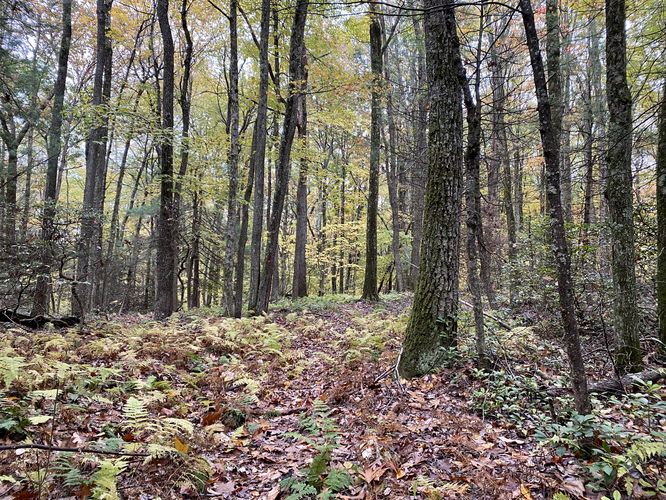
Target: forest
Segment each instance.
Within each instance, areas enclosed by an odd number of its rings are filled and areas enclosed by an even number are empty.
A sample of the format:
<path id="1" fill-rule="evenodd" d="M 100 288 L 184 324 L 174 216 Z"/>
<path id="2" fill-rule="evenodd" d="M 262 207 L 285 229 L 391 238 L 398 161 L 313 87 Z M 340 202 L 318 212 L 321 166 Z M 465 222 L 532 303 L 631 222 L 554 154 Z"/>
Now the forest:
<path id="1" fill-rule="evenodd" d="M 0 498 L 162 499 L 181 498 L 275 499 L 574 499 L 615 500 L 666 497 L 666 2 L 655 0 L 0 0 Z"/>

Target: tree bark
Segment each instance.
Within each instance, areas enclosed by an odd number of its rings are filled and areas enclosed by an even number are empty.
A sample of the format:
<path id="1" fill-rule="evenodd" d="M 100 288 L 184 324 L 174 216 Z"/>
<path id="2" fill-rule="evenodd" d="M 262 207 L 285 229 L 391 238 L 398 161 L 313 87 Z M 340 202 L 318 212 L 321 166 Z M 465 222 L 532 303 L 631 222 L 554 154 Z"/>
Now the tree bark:
<path id="1" fill-rule="evenodd" d="M 461 67 L 460 51 L 452 0 L 425 0 L 424 5 L 429 12 L 425 20 L 426 57 L 430 102 L 428 153 L 428 170 L 419 278 L 398 369 L 401 376 L 408 378 L 425 374 L 440 366 L 447 354 L 446 349 L 455 346 L 457 336 L 460 208 L 462 191 L 463 157 L 462 87 L 459 72 L 450 69 Z"/>
<path id="2" fill-rule="evenodd" d="M 642 356 L 638 328 L 638 314 L 636 302 L 635 252 L 634 247 L 632 171 L 632 100 L 627 81 L 626 66 L 625 0 L 606 0 L 606 89 L 609 113 L 608 144 L 607 156 L 608 174 L 605 189 L 605 197 L 608 203 L 612 252 L 612 261 L 614 320 L 614 326 L 619 346 L 616 353 L 616 366 L 621 373 L 641 370 Z"/>
<path id="3" fill-rule="evenodd" d="M 160 148 L 160 163 L 161 167 L 160 182 L 160 208 L 157 220 L 156 291 L 154 314 L 157 319 L 165 319 L 175 311 L 175 273 L 176 243 L 174 207 L 173 145 L 174 109 L 174 45 L 169 20 L 169 9 L 168 0 L 157 0 L 157 15 L 162 38 L 163 50 L 162 130 L 163 136 Z"/>
<path id="4" fill-rule="evenodd" d="M 362 298 L 366 300 L 375 301 L 379 299 L 377 288 L 377 232 L 379 179 L 381 128 L 381 99 L 383 87 L 382 32 L 379 18 L 380 14 L 376 4 L 373 0 L 370 4 L 370 53 L 372 77 L 371 100 L 370 166 L 366 230 L 366 253 L 364 279 Z"/>
<path id="5" fill-rule="evenodd" d="M 237 195 L 238 191 L 239 161 L 240 152 L 239 139 L 239 93 L 238 44 L 237 13 L 237 0 L 230 0 L 229 18 L 230 30 L 230 50 L 228 112 L 229 116 L 229 132 L 230 142 L 228 154 L 229 182 L 229 189 L 227 207 L 227 221 L 225 251 L 223 270 L 223 293 L 226 315 L 233 316 L 235 308 L 235 302 L 233 280 L 234 260 L 239 238 Z"/>

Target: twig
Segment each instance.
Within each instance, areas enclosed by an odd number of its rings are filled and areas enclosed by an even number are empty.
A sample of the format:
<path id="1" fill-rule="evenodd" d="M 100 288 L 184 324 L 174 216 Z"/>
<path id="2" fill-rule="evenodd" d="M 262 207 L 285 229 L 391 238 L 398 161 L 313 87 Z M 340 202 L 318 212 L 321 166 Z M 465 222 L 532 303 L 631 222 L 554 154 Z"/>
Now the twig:
<path id="1" fill-rule="evenodd" d="M 150 454 L 139 452 L 122 452 L 118 451 L 102 450 L 86 447 L 77 448 L 75 447 L 66 447 L 52 446 L 41 444 L 23 443 L 25 444 L 7 445 L 0 445 L 0 451 L 26 449 L 37 449 L 51 451 L 82 453 L 91 453 L 121 456 L 146 457 Z"/>
<path id="2" fill-rule="evenodd" d="M 404 346 L 402 346 L 395 364 L 393 368 L 393 371 L 396 382 L 397 383 L 401 393 L 405 393 L 406 391 L 402 384 L 400 380 L 400 375 L 398 369 L 398 368 L 401 358 L 403 352 Z"/>

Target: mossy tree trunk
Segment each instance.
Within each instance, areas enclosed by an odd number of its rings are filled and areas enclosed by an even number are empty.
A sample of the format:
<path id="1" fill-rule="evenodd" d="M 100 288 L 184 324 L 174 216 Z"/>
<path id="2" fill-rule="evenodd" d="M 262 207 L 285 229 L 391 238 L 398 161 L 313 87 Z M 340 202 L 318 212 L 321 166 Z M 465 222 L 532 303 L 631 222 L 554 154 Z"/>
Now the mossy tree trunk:
<path id="1" fill-rule="evenodd" d="M 451 0 L 425 0 L 424 7 L 430 11 L 425 20 L 426 60 L 430 101 L 428 156 L 428 170 L 419 276 L 416 287 L 413 305 L 398 369 L 401 375 L 408 378 L 425 374 L 440 366 L 446 354 L 446 348 L 455 346 L 457 326 L 459 261 L 459 231 L 463 168 L 463 150 L 462 79 L 457 71 L 450 70 L 460 66 L 460 52 L 456 29 L 456 22 Z"/>
<path id="2" fill-rule="evenodd" d="M 607 98 L 609 114 L 607 162 L 607 180 L 604 193 L 608 204 L 612 256 L 611 260 L 614 297 L 614 326 L 619 345 L 616 355 L 616 367 L 621 372 L 640 371 L 642 357 L 637 326 L 638 314 L 636 302 L 636 287 L 633 212 L 632 172 L 631 164 L 632 154 L 632 99 L 627 81 L 626 65 L 625 0 L 606 0 L 606 67 Z"/>

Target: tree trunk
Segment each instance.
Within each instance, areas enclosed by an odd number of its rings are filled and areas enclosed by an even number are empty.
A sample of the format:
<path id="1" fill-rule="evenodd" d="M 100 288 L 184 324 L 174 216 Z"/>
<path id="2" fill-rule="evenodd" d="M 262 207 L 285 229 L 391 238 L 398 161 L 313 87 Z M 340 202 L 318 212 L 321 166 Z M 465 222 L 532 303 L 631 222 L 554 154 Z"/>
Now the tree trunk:
<path id="1" fill-rule="evenodd" d="M 108 117 L 104 110 L 104 80 L 108 54 L 107 39 L 107 29 L 110 6 L 110 0 L 97 0 L 96 5 L 97 18 L 95 70 L 92 97 L 92 104 L 96 120 L 96 124 L 87 138 L 86 151 L 86 173 L 76 271 L 76 280 L 73 285 L 72 296 L 72 309 L 74 313 L 83 316 L 89 311 L 92 301 L 92 287 L 95 273 L 94 268 L 95 245 L 98 241 L 97 235 L 101 233 L 101 215 L 97 196 L 100 190 L 97 185 L 103 183 L 104 165 L 108 132 Z"/>
<path id="2" fill-rule="evenodd" d="M 276 166 L 275 184 L 270 223 L 268 229 L 267 245 L 263 271 L 261 277 L 257 302 L 253 312 L 258 314 L 267 312 L 273 284 L 273 275 L 277 267 L 279 230 L 289 182 L 291 148 L 293 143 L 299 109 L 305 111 L 299 101 L 306 99 L 305 88 L 307 84 L 307 66 L 304 36 L 308 5 L 308 0 L 298 0 L 295 12 L 290 41 L 289 80 L 289 95 L 287 100 L 278 160 Z"/>
<path id="3" fill-rule="evenodd" d="M 661 351 L 666 354 L 666 88 L 662 97 L 659 121 L 657 160 L 656 170 L 657 186 L 656 194 L 657 200 L 657 220 L 658 224 L 657 241 L 657 274 L 656 278 L 657 286 L 658 315 L 659 323 L 659 337 L 661 344 Z"/>
<path id="4" fill-rule="evenodd" d="M 252 140 L 251 167 L 254 172 L 254 191 L 253 218 L 251 242 L 251 247 L 249 307 L 250 310 L 257 310 L 257 303 L 259 299 L 260 272 L 263 231 L 264 193 L 264 169 L 266 138 L 268 74 L 268 52 L 270 17 L 270 0 L 262 0 L 259 62 L 260 70 L 259 100 L 257 108 L 257 115 Z"/>
<path id="5" fill-rule="evenodd" d="M 606 75 L 609 116 L 607 162 L 608 166 L 608 174 L 605 189 L 605 197 L 608 203 L 612 252 L 612 266 L 614 301 L 614 325 L 619 347 L 616 353 L 616 366 L 621 373 L 641 370 L 642 358 L 638 328 L 638 314 L 636 302 L 635 252 L 634 247 L 632 171 L 632 99 L 627 82 L 626 67 L 625 0 L 606 0 L 606 58 L 607 62 Z"/>
<path id="6" fill-rule="evenodd" d="M 484 17 L 483 7 L 481 7 L 478 40 L 476 56 L 476 70 L 473 99 L 463 67 L 460 68 L 464 95 L 464 101 L 467 112 L 467 143 L 464 157 L 466 181 L 465 197 L 467 234 L 466 239 L 467 261 L 467 282 L 472 301 L 476 340 L 476 349 L 480 367 L 484 367 L 486 363 L 486 347 L 482 298 L 478 267 L 478 232 L 481 224 L 480 203 L 480 157 L 481 135 L 481 109 L 480 86 L 481 46 L 483 37 Z"/>
<path id="7" fill-rule="evenodd" d="M 229 18 L 230 30 L 229 94 L 228 98 L 229 114 L 229 131 L 230 143 L 228 155 L 229 183 L 227 209 L 227 221 L 225 251 L 223 270 L 223 294 L 226 314 L 232 317 L 235 307 L 235 302 L 233 282 L 234 258 L 238 244 L 238 211 L 237 202 L 240 148 L 239 143 L 239 92 L 238 83 L 239 79 L 238 56 L 237 5 L 237 0 L 230 0 Z"/>
<path id="8" fill-rule="evenodd" d="M 54 225 L 57 199 L 57 187 L 58 165 L 60 155 L 64 100 L 72 33 L 72 0 L 62 0 L 62 29 L 58 61 L 58 70 L 54 90 L 54 98 L 50 123 L 47 138 L 47 161 L 46 184 L 44 196 L 44 206 L 42 216 L 41 239 L 41 265 L 39 269 L 33 299 L 32 316 L 48 314 L 51 283 L 51 267 L 53 262 L 52 243 L 55 229 Z"/>
<path id="9" fill-rule="evenodd" d="M 307 271 L 306 254 L 307 232 L 307 199 L 308 189 L 307 185 L 308 175 L 308 164 L 307 153 L 305 149 L 307 137 L 307 114 L 306 97 L 304 96 L 300 101 L 300 109 L 297 126 L 299 139 L 302 143 L 303 153 L 301 158 L 296 197 L 296 226 L 293 276 L 292 295 L 293 299 L 307 296 Z"/>
<path id="10" fill-rule="evenodd" d="M 372 78 L 371 99 L 370 165 L 366 230 L 366 254 L 364 280 L 362 298 L 366 300 L 375 301 L 379 299 L 377 291 L 377 230 L 380 152 L 381 130 L 381 99 L 383 88 L 382 68 L 383 64 L 382 55 L 382 32 L 379 18 L 380 14 L 376 4 L 373 0 L 370 4 L 370 51 Z"/>
<path id="11" fill-rule="evenodd" d="M 156 319 L 165 319 L 175 311 L 175 288 L 176 231 L 174 215 L 173 141 L 174 119 L 173 115 L 174 99 L 174 48 L 173 39 L 169 23 L 168 0 L 157 0 L 157 15 L 162 38 L 163 52 L 162 130 L 163 136 L 160 148 L 161 171 L 160 178 L 160 208 L 157 221 L 156 290 L 154 312 Z"/>
<path id="12" fill-rule="evenodd" d="M 425 52 L 423 41 L 422 19 L 418 16 L 412 16 L 417 49 L 416 86 L 416 103 L 413 122 L 414 150 L 414 162 L 411 176 L 412 192 L 411 196 L 412 208 L 412 244 L 410 261 L 409 284 L 411 290 L 415 288 L 419 272 L 420 253 L 422 234 L 424 205 L 425 201 L 425 188 L 427 173 L 427 104 L 426 83 Z"/>
<path id="13" fill-rule="evenodd" d="M 413 377 L 425 374 L 440 366 L 447 353 L 446 349 L 455 346 L 457 334 L 460 208 L 462 192 L 463 154 L 462 90 L 459 72 L 450 70 L 461 66 L 460 51 L 452 0 L 424 0 L 424 7 L 430 11 L 425 20 L 426 55 L 430 104 L 428 152 L 428 169 L 420 268 L 414 300 L 398 369 L 402 377 Z"/>
<path id="14" fill-rule="evenodd" d="M 246 186 L 245 188 L 243 202 L 241 206 L 240 229 L 236 253 L 235 270 L 234 293 L 234 317 L 240 318 L 242 314 L 242 299 L 244 282 L 245 249 L 247 241 L 247 237 L 249 217 L 249 206 L 252 194 L 254 173 L 254 169 L 250 161 Z"/>
<path id="15" fill-rule="evenodd" d="M 571 274 L 571 259 L 566 237 L 560 191 L 559 166 L 559 137 L 552 122 L 551 111 L 546 79 L 532 8 L 530 0 L 520 0 L 520 5 L 534 79 L 539 119 L 539 127 L 547 175 L 547 194 L 553 253 L 557 267 L 559 300 L 564 332 L 564 340 L 570 365 L 572 383 L 576 408 L 579 413 L 586 414 L 591 410 L 585 368 L 581 352 L 577 321 L 575 315 L 573 282 Z"/>
<path id="16" fill-rule="evenodd" d="M 391 222 L 392 238 L 391 242 L 396 280 L 396 291 L 401 293 L 404 289 L 403 274 L 400 244 L 400 198 L 399 171 L 397 149 L 397 131 L 393 98 L 393 87 L 389 63 L 390 59 L 383 23 L 382 21 L 382 40 L 384 60 L 384 78 L 388 86 L 386 94 L 386 110 L 388 126 L 387 175 L 389 198 L 391 209 Z"/>

